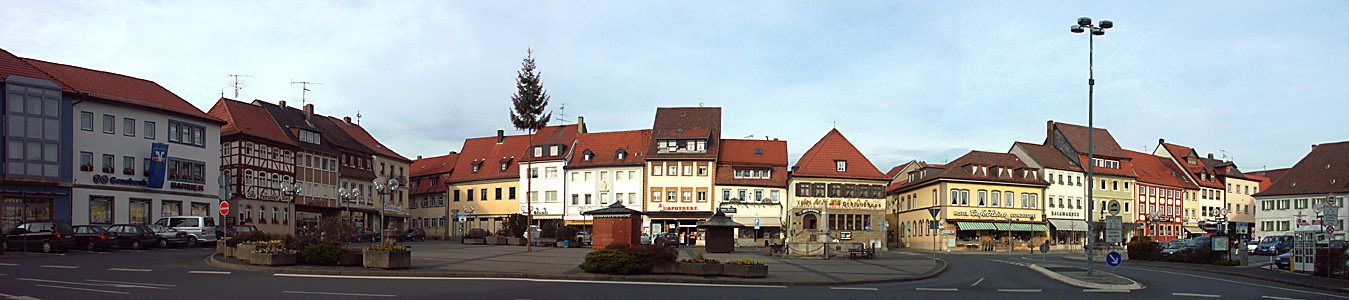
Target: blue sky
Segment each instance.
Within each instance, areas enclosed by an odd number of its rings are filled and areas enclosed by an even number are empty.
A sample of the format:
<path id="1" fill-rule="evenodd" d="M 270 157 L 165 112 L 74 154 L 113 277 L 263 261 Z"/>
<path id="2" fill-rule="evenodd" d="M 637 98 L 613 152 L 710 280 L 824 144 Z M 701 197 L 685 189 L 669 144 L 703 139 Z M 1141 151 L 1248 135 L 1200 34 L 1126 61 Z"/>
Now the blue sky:
<path id="1" fill-rule="evenodd" d="M 73 6 L 63 1 L 3 1 L 1 47 L 17 55 L 152 79 L 206 111 L 229 86 L 229 74 L 249 74 L 239 98 L 298 103 L 301 89 L 290 81 L 321 82 L 309 94 L 319 113 L 341 117 L 360 113 L 362 125 L 405 157 L 440 155 L 459 148 L 465 138 L 493 135 L 496 129 L 511 129 L 508 115 L 515 74 L 527 49 L 533 49 L 554 109 L 565 103 L 567 120 L 582 114 L 593 132 L 650 128 L 656 106 L 723 106 L 723 136 L 787 139 L 792 162 L 835 125 L 883 171 L 913 158 L 941 164 L 971 150 L 1006 152 L 1014 141 L 1043 142 L 1047 119 L 1086 125 L 1087 37 L 1067 30 L 1081 16 L 1113 20 L 1117 27 L 1096 40 L 1096 126 L 1107 127 L 1126 150 L 1152 150 L 1159 138 L 1234 159 L 1244 171 L 1292 166 L 1313 144 L 1346 140 L 1349 86 L 1344 83 L 1349 35 L 1341 23 L 1349 1 L 1132 2 L 1121 4 L 1081 2 L 1042 3 L 950 1 L 914 2 L 679 2 L 409 1 L 128 2 L 94 1 Z"/>

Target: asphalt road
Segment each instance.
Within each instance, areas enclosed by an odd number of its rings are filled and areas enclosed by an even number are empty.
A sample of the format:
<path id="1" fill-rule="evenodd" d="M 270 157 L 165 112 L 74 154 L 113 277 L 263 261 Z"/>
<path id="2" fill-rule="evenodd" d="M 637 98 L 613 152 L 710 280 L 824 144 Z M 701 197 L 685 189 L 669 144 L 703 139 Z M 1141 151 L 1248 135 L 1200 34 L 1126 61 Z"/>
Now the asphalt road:
<path id="1" fill-rule="evenodd" d="M 213 252 L 213 248 L 184 249 L 118 250 L 92 253 L 74 250 L 64 255 L 27 254 L 11 252 L 0 257 L 0 299 L 181 299 L 187 296 L 197 299 L 372 299 L 386 298 L 429 299 L 797 299 L 805 298 L 844 299 L 913 297 L 920 299 L 1106 299 L 1179 299 L 1202 298 L 1249 299 L 1349 299 L 1349 293 L 1342 294 L 1236 277 L 1170 269 L 1122 266 L 1117 271 L 1146 285 L 1147 289 L 1130 292 L 1092 291 L 1070 286 L 1048 278 L 1022 265 L 1040 262 L 1039 257 L 1024 254 L 962 255 L 941 255 L 952 265 L 940 277 L 920 281 L 846 286 L 743 286 L 666 283 L 629 283 L 526 279 L 412 278 L 353 278 L 276 274 L 218 269 L 203 263 L 202 258 Z M 1058 264 L 1085 266 L 1080 262 L 1051 259 Z M 885 255 L 918 255 L 892 252 Z"/>

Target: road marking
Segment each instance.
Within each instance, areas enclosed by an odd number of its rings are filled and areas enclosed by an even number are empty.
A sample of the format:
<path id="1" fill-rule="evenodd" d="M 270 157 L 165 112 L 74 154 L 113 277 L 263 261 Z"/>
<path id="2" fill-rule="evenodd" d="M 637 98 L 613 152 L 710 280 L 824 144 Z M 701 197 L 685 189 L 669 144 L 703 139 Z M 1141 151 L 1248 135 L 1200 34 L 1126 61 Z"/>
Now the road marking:
<path id="1" fill-rule="evenodd" d="M 19 264 L 9 263 L 0 263 L 0 266 L 16 266 Z"/>
<path id="2" fill-rule="evenodd" d="M 137 272 L 150 272 L 153 270 L 149 269 L 138 269 L 118 268 L 110 268 L 107 270 L 112 271 L 116 271 Z"/>
<path id="3" fill-rule="evenodd" d="M 872 287 L 830 287 L 831 290 L 859 290 L 872 291 L 876 291 L 879 289 Z"/>
<path id="4" fill-rule="evenodd" d="M 638 285 L 673 286 L 714 287 L 770 288 L 786 288 L 786 285 L 758 285 L 724 284 L 682 283 L 658 282 L 610 281 L 588 280 L 548 279 L 516 278 L 497 278 L 475 277 L 421 277 L 399 276 L 371 276 L 337 275 L 299 274 L 294 274 L 274 273 L 274 277 L 322 278 L 353 279 L 374 279 L 397 280 L 469 280 L 492 281 L 518 281 L 537 282 L 560 283 L 580 283 L 603 284 Z"/>
<path id="5" fill-rule="evenodd" d="M 971 286 L 976 286 L 982 282 L 986 278 L 981 278 L 977 280 L 977 281 L 970 285 Z"/>
<path id="6" fill-rule="evenodd" d="M 231 272 L 225 271 L 197 271 L 193 270 L 195 271 L 190 271 L 187 273 L 192 274 L 208 274 L 223 275 L 227 275 L 231 274 Z"/>
<path id="7" fill-rule="evenodd" d="M 396 297 L 396 295 L 380 294 L 365 294 L 347 293 L 325 292 L 317 292 L 295 291 L 283 291 L 283 293 L 296 294 L 305 294 L 322 295 L 345 296 L 353 296 L 376 297 Z"/>
<path id="8" fill-rule="evenodd" d="M 1010 292 L 1029 293 L 1035 293 L 1042 292 L 1042 290 L 1040 289 L 999 289 L 996 291 L 1003 292 Z"/>
<path id="9" fill-rule="evenodd" d="M 1210 277 L 1181 273 L 1166 271 L 1150 269 L 1127 267 L 1125 269 L 1156 272 L 1177 275 L 1208 279 L 1213 280 L 1250 286 L 1274 289 L 1286 291 L 1296 292 L 1331 297 L 1345 299 L 1349 299 L 1349 296 L 1345 296 L 1318 292 L 1299 290 L 1287 288 L 1243 282 L 1219 278 Z"/>
<path id="10" fill-rule="evenodd" d="M 1274 296 L 1262 295 L 1262 298 L 1265 299 L 1287 300 L 1305 300 L 1303 299 L 1291 298 Z"/>
<path id="11" fill-rule="evenodd" d="M 76 266 L 72 266 L 56 265 L 43 265 L 39 267 L 46 268 L 50 268 L 69 269 L 76 269 L 80 267 Z"/>
<path id="12" fill-rule="evenodd" d="M 104 280 L 86 279 L 86 281 L 94 282 L 107 283 L 119 284 L 138 285 L 150 286 L 171 287 L 175 287 L 178 285 L 168 284 L 164 284 L 144 283 L 130 282 L 110 281 Z"/>
<path id="13" fill-rule="evenodd" d="M 14 300 L 41 300 L 41 299 L 29 296 L 18 296 L 0 293 L 0 297 L 5 297 L 5 299 Z"/>
<path id="14" fill-rule="evenodd" d="M 69 287 L 39 284 L 35 284 L 36 286 L 56 288 L 76 290 L 96 292 L 116 294 L 130 294 L 127 292 L 115 291 L 103 290 L 83 288 Z"/>
<path id="15" fill-rule="evenodd" d="M 920 291 L 943 291 L 954 292 L 959 290 L 956 288 L 930 288 L 918 287 L 920 288 L 915 288 L 915 290 Z"/>
<path id="16" fill-rule="evenodd" d="M 1098 292 L 1119 293 L 1127 293 L 1131 292 L 1129 290 L 1115 289 L 1084 289 L 1083 292 L 1090 293 Z"/>
<path id="17" fill-rule="evenodd" d="M 1177 292 L 1171 294 L 1174 296 L 1199 297 L 1208 298 L 1218 298 L 1222 296 L 1218 295 L 1207 294 L 1185 293 L 1181 293 Z"/>

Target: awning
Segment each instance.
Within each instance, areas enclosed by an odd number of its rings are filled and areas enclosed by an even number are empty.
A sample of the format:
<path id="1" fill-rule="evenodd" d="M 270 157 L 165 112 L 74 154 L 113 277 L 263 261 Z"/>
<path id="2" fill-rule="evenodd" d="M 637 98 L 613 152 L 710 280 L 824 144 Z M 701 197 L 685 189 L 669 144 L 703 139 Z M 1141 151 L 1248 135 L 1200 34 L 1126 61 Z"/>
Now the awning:
<path id="1" fill-rule="evenodd" d="M 755 221 L 758 218 L 760 227 L 781 227 L 781 223 L 780 219 L 772 217 L 732 217 L 732 220 L 738 223 L 743 224 L 747 227 L 753 228 Z"/>
<path id="2" fill-rule="evenodd" d="M 1087 228 L 1087 223 L 1083 220 L 1069 220 L 1053 219 L 1049 219 L 1049 221 L 1054 227 L 1058 231 L 1078 231 L 1085 232 Z"/>
<path id="3" fill-rule="evenodd" d="M 1048 231 L 1048 227 L 1043 224 L 1036 224 L 1014 223 L 1009 224 L 1007 223 L 990 223 L 999 231 Z"/>
<path id="4" fill-rule="evenodd" d="M 1198 227 L 1197 227 L 1186 226 L 1185 228 L 1184 226 L 1185 231 L 1189 232 L 1190 233 L 1197 233 L 1202 234 L 1207 232 L 1202 229 Z"/>
<path id="5" fill-rule="evenodd" d="M 977 222 L 956 222 L 956 223 L 960 230 L 999 230 L 993 223 Z"/>
<path id="6" fill-rule="evenodd" d="M 593 225 L 593 221 L 591 220 L 566 220 L 565 219 L 564 224 L 569 226 L 572 225 Z"/>

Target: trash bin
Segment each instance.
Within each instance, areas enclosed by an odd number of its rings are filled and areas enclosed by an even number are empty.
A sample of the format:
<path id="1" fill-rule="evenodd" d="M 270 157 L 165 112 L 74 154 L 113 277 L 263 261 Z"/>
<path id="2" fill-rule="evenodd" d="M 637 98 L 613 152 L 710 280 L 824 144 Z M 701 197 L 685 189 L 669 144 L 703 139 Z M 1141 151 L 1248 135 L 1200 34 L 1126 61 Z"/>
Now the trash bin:
<path id="1" fill-rule="evenodd" d="M 570 248 L 570 246 L 571 240 L 564 240 L 563 243 L 565 248 Z"/>

